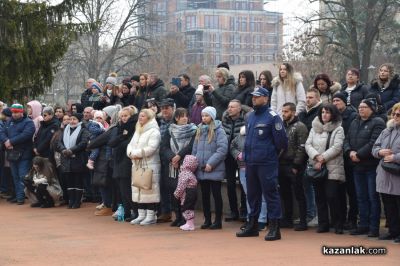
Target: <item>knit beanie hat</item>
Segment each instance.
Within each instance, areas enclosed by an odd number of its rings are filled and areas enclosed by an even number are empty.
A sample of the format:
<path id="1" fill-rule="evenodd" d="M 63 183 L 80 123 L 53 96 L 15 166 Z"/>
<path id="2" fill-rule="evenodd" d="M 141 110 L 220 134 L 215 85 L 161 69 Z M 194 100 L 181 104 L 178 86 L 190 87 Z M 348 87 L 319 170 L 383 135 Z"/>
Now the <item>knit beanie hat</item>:
<path id="1" fill-rule="evenodd" d="M 12 113 L 22 113 L 24 112 L 24 108 L 23 105 L 17 103 L 13 104 L 10 108 L 10 109 Z"/>
<path id="2" fill-rule="evenodd" d="M 140 82 L 140 77 L 137 75 L 133 75 L 131 78 L 131 80 L 133 80 L 137 82 Z"/>
<path id="3" fill-rule="evenodd" d="M 202 113 L 205 113 L 209 115 L 214 121 L 216 118 L 216 109 L 213 107 L 209 106 L 205 108 L 202 111 Z"/>
<path id="4" fill-rule="evenodd" d="M 204 95 L 203 88 L 204 88 L 203 85 L 198 85 L 198 86 L 195 92 L 195 95 L 202 95 L 203 96 Z"/>
<path id="5" fill-rule="evenodd" d="M 99 93 L 102 93 L 102 88 L 100 84 L 96 82 L 94 82 L 91 87 L 92 88 L 97 89 Z"/>
<path id="6" fill-rule="evenodd" d="M 343 92 L 339 92 L 335 94 L 334 95 L 332 99 L 333 99 L 337 98 L 341 100 L 346 104 L 347 104 L 348 93 L 344 91 Z"/>
<path id="7" fill-rule="evenodd" d="M 80 123 L 81 121 L 83 117 L 84 116 L 80 113 L 73 113 L 72 112 L 71 117 L 73 117 L 77 118 Z"/>
<path id="8" fill-rule="evenodd" d="M 95 110 L 94 116 L 93 116 L 95 120 L 97 117 L 101 117 L 104 121 L 104 115 L 103 111 L 97 110 L 96 112 Z"/>
<path id="9" fill-rule="evenodd" d="M 375 98 L 366 98 L 368 99 L 364 99 L 360 102 L 363 103 L 364 103 L 375 113 L 377 110 L 377 102 Z"/>
<path id="10" fill-rule="evenodd" d="M 112 118 L 118 110 L 117 106 L 113 105 L 109 105 L 111 106 L 108 106 L 104 108 L 103 109 L 104 112 L 106 113 L 108 117 Z"/>
<path id="11" fill-rule="evenodd" d="M 114 86 L 118 85 L 117 84 L 117 78 L 110 76 L 106 79 L 106 84 L 110 84 Z"/>

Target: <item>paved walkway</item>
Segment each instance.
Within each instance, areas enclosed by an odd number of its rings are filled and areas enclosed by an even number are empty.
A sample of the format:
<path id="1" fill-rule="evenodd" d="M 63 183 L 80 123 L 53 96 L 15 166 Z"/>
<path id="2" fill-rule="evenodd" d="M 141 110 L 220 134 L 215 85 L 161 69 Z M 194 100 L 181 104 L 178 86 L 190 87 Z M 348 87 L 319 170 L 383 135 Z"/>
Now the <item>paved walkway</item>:
<path id="1" fill-rule="evenodd" d="M 83 208 L 76 210 L 68 210 L 63 207 L 48 209 L 33 209 L 27 204 L 20 206 L 10 204 L 0 199 L 0 265 L 155 265 L 159 266 L 172 265 L 342 265 L 400 265 L 400 246 L 391 242 L 346 235 L 339 236 L 332 233 L 316 234 L 313 229 L 305 232 L 295 232 L 291 230 L 282 230 L 283 237 L 282 241 L 268 242 L 263 240 L 264 233 L 258 238 L 236 239 L 235 233 L 240 223 L 224 223 L 223 230 L 215 231 L 197 229 L 193 232 L 183 232 L 166 224 L 143 227 L 113 221 L 111 217 L 95 217 L 93 213 L 95 204 L 83 204 Z M 322 256 L 321 245 L 338 246 L 362 245 L 366 247 L 386 247 L 389 254 L 381 256 Z M 202 218 L 199 212 L 196 221 L 197 228 L 201 223 Z"/>

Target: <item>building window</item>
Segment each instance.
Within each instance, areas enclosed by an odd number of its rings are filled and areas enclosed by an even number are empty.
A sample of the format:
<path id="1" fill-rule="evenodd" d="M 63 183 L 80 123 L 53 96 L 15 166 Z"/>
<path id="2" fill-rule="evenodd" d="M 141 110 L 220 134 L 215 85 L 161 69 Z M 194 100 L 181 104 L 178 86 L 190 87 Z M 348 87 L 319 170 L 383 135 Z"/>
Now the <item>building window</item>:
<path id="1" fill-rule="evenodd" d="M 247 32 L 247 17 L 242 17 L 241 20 L 241 31 Z"/>
<path id="2" fill-rule="evenodd" d="M 204 18 L 205 28 L 212 29 L 218 29 L 219 27 L 219 16 L 211 15 L 205 15 Z"/>
<path id="3" fill-rule="evenodd" d="M 234 64 L 235 60 L 235 56 L 234 55 L 230 55 L 229 60 L 229 64 Z"/>
<path id="4" fill-rule="evenodd" d="M 187 16 L 186 19 L 186 30 L 193 29 L 197 27 L 197 20 L 196 16 Z"/>

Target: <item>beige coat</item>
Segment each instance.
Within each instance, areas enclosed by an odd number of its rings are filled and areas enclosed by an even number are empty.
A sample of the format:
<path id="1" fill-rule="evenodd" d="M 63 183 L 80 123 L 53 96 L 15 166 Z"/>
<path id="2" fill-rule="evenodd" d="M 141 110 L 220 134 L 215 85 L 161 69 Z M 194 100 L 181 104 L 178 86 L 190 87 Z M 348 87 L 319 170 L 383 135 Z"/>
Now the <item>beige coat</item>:
<path id="1" fill-rule="evenodd" d="M 132 170 L 133 170 L 136 165 L 139 161 L 133 159 L 136 156 L 142 158 L 142 149 L 143 149 L 147 161 L 148 167 L 153 170 L 152 189 L 150 190 L 139 189 L 139 188 L 132 186 L 132 198 L 133 202 L 142 203 L 156 203 L 160 202 L 160 170 L 161 166 L 159 154 L 159 149 L 161 138 L 160 132 L 159 128 L 155 119 L 151 119 L 144 127 L 142 133 L 136 131 L 127 147 L 127 156 L 132 159 Z"/>
<path id="2" fill-rule="evenodd" d="M 343 154 L 344 131 L 341 126 L 341 122 L 333 123 L 322 124 L 317 116 L 312 123 L 312 128 L 309 135 L 305 145 L 306 151 L 309 157 L 309 162 L 314 165 L 314 161 L 313 158 L 321 153 L 325 160 L 328 171 L 329 172 L 328 179 L 333 180 L 345 181 Z M 325 150 L 328 136 L 328 132 L 332 132 L 330 142 L 329 149 Z"/>

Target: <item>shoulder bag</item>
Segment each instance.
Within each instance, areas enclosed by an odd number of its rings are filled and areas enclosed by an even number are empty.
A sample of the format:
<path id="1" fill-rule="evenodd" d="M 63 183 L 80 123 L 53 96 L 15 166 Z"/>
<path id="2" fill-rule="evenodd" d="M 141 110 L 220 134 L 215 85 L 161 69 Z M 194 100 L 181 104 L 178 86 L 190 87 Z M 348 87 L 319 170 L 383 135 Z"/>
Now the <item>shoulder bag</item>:
<path id="1" fill-rule="evenodd" d="M 321 169 L 318 170 L 314 168 L 313 163 L 312 165 L 309 161 L 307 164 L 307 166 L 305 172 L 306 177 L 311 181 L 314 182 L 318 181 L 322 181 L 328 178 L 328 170 L 325 164 L 323 164 L 321 165 Z M 329 149 L 330 141 L 332 132 L 329 132 L 325 151 Z"/>
<path id="2" fill-rule="evenodd" d="M 139 189 L 150 190 L 152 189 L 152 183 L 153 171 L 152 169 L 148 167 L 147 160 L 145 156 L 145 153 L 143 148 L 142 151 L 142 157 L 135 166 L 132 170 L 132 186 L 139 188 Z"/>
<path id="3" fill-rule="evenodd" d="M 384 162 L 382 158 L 381 166 L 383 170 L 389 173 L 400 177 L 400 164 L 393 162 Z M 392 146 L 391 145 L 391 139 L 392 135 L 390 134 L 389 142 L 389 146 Z M 389 148 L 391 147 L 387 147 Z"/>

